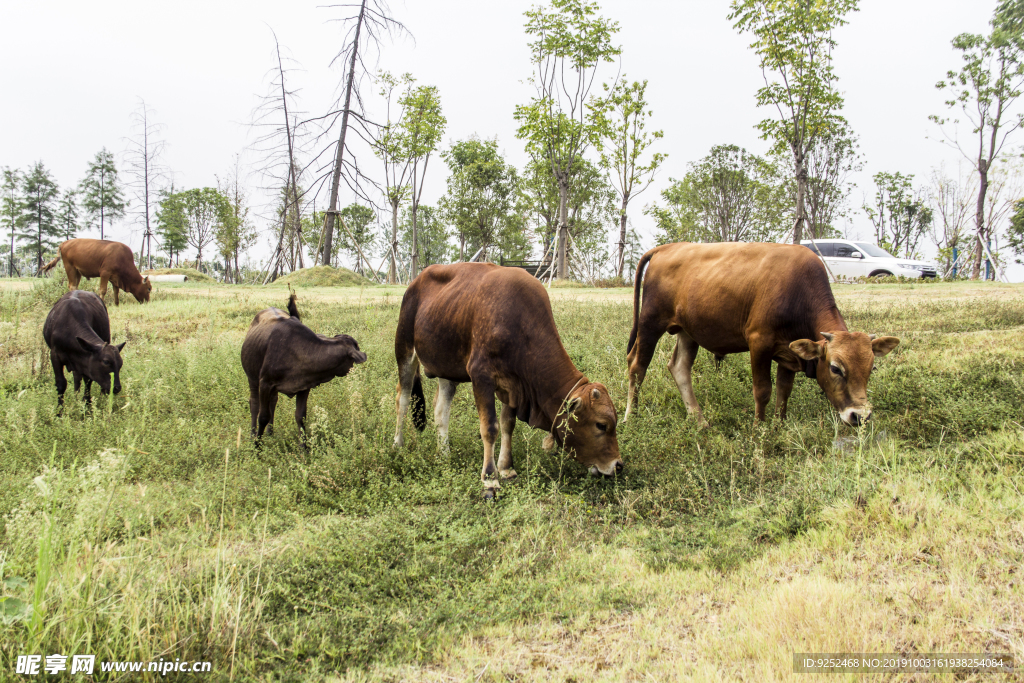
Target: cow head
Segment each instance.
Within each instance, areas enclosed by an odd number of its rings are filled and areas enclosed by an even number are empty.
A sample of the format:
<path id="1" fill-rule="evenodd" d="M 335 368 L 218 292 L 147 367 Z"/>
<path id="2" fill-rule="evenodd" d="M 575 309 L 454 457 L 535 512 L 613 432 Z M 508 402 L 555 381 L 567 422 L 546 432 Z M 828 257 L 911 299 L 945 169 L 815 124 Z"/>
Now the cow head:
<path id="1" fill-rule="evenodd" d="M 80 337 L 76 337 L 80 346 L 88 355 L 83 374 L 99 385 L 103 393 L 109 394 L 111 390 L 111 382 L 110 375 L 113 374 L 113 392 L 117 395 L 121 390 L 119 373 L 123 363 L 120 354 L 125 345 L 125 341 L 118 345 L 103 343 L 96 344 L 85 340 Z"/>
<path id="2" fill-rule="evenodd" d="M 146 276 L 133 292 L 133 294 L 137 300 L 141 303 L 149 302 L 150 298 L 150 294 L 152 287 L 148 276 Z"/>
<path id="3" fill-rule="evenodd" d="M 334 373 L 336 377 L 344 377 L 350 370 L 354 364 L 361 364 L 367 360 L 366 354 L 360 350 L 357 341 L 350 336 L 341 334 L 334 337 L 334 352 L 335 366 Z"/>
<path id="4" fill-rule="evenodd" d="M 599 383 L 587 383 L 574 389 L 567 398 L 564 405 L 565 414 L 557 418 L 553 433 L 564 448 L 580 463 L 591 468 L 592 473 L 597 472 L 610 476 L 621 472 L 623 468 L 616 435 L 617 419 L 615 408 L 605 386 Z"/>
<path id="5" fill-rule="evenodd" d="M 850 425 L 858 426 L 866 422 L 871 416 L 872 408 L 867 399 L 866 387 L 876 358 L 888 355 L 900 342 L 899 338 L 888 336 L 881 337 L 855 332 L 822 332 L 823 340 L 816 342 L 806 339 L 794 341 L 790 345 L 790 349 L 803 360 L 816 362 L 816 378 L 830 402 L 840 413 L 841 420 Z"/>

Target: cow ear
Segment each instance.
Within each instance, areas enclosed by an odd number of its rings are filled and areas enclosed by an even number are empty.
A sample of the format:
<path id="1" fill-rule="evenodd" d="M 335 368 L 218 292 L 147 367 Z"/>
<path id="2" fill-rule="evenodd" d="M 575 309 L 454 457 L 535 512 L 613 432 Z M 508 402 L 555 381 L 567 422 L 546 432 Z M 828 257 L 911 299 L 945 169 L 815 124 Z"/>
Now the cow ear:
<path id="1" fill-rule="evenodd" d="M 825 345 L 814 342 L 808 339 L 802 339 L 792 342 L 789 346 L 790 350 L 794 352 L 799 357 L 804 360 L 814 360 L 821 357 Z"/>
<path id="2" fill-rule="evenodd" d="M 349 355 L 352 360 L 355 364 L 359 364 L 364 363 L 367 359 L 367 355 L 356 347 L 350 350 Z"/>
<path id="3" fill-rule="evenodd" d="M 116 348 L 119 354 L 121 352 L 126 344 L 126 342 L 122 342 L 122 343 L 116 346 Z"/>
<path id="4" fill-rule="evenodd" d="M 95 353 L 97 350 L 97 345 L 96 345 L 81 338 L 76 336 L 76 338 L 81 348 L 88 353 Z"/>
<path id="5" fill-rule="evenodd" d="M 878 337 L 871 341 L 872 350 L 875 357 L 883 357 L 889 353 L 899 345 L 900 339 L 895 337 L 887 336 L 882 337 Z"/>
<path id="6" fill-rule="evenodd" d="M 150 283 L 149 276 L 145 276 L 143 282 L 148 285 Z"/>
<path id="7" fill-rule="evenodd" d="M 581 404 L 581 399 L 578 397 L 572 397 L 566 404 L 566 409 L 568 414 L 574 414 Z"/>

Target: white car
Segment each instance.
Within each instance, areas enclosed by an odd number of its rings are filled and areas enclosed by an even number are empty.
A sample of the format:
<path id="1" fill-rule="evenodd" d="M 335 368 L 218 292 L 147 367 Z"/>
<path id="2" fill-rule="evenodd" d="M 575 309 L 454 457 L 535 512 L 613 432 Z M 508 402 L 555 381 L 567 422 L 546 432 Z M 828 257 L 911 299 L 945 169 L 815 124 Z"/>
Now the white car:
<path id="1" fill-rule="evenodd" d="M 929 263 L 908 259 L 898 259 L 876 245 L 870 243 L 839 239 L 817 239 L 813 241 L 805 240 L 800 243 L 812 250 L 821 257 L 836 278 L 840 280 L 850 280 L 863 277 L 890 276 L 913 278 L 936 277 L 936 269 Z"/>

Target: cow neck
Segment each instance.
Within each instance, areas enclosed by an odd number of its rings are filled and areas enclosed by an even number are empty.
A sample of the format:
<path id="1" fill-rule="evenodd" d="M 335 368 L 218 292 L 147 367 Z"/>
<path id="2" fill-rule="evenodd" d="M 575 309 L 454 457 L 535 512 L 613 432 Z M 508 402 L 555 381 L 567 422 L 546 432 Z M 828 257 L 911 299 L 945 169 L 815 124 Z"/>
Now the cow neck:
<path id="1" fill-rule="evenodd" d="M 547 431 L 552 431 L 558 414 L 562 411 L 570 395 L 575 389 L 588 383 L 588 379 L 569 361 L 563 372 L 549 374 L 543 384 L 541 395 L 541 409 L 544 421 L 539 427 Z"/>

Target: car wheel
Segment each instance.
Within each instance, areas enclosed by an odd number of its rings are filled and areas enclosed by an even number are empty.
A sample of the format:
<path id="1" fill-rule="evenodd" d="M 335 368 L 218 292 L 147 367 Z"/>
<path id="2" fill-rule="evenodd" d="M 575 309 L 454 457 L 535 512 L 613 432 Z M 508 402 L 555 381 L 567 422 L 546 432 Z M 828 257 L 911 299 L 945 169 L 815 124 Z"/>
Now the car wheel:
<path id="1" fill-rule="evenodd" d="M 869 277 L 892 277 L 893 275 L 891 272 L 883 270 L 877 270 L 870 273 Z"/>

